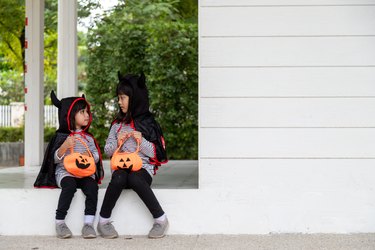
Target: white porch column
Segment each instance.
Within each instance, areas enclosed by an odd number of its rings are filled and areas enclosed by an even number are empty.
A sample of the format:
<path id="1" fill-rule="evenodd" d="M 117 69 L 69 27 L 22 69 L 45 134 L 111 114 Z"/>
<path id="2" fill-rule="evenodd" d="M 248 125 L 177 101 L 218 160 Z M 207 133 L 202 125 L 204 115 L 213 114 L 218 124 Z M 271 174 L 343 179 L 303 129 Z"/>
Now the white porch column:
<path id="1" fill-rule="evenodd" d="M 76 96 L 78 91 L 77 80 L 77 0 L 58 0 L 58 67 L 57 71 L 58 75 L 57 88 L 57 95 L 59 99 L 70 96 Z"/>
<path id="2" fill-rule="evenodd" d="M 25 33 L 26 35 L 25 50 L 25 129 L 24 133 L 25 151 L 25 166 L 36 166 L 42 164 L 43 154 L 43 129 L 44 113 L 43 109 L 44 101 L 43 93 L 44 91 L 44 82 L 43 78 L 44 72 L 44 67 L 43 62 L 44 58 L 43 54 L 44 48 L 44 0 L 26 0 L 26 14 Z"/>

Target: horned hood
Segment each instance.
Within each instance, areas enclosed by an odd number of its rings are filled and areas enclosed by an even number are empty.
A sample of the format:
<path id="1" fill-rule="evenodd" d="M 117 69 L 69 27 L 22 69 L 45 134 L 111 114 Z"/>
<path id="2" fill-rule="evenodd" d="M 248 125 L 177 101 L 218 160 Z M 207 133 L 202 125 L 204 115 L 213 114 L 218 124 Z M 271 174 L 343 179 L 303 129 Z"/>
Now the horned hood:
<path id="1" fill-rule="evenodd" d="M 69 134 L 75 130 L 70 123 L 70 121 L 71 111 L 75 103 L 80 100 L 84 100 L 85 101 L 87 105 L 88 113 L 90 114 L 90 118 L 89 122 L 87 126 L 83 128 L 83 131 L 88 132 L 92 119 L 92 115 L 90 111 L 90 106 L 88 102 L 86 100 L 84 95 L 81 96 L 83 97 L 70 97 L 64 98 L 60 100 L 57 98 L 53 90 L 51 92 L 51 98 L 52 102 L 58 109 L 59 127 L 57 131 L 57 132 L 68 133 L 70 133 Z"/>
<path id="2" fill-rule="evenodd" d="M 132 117 L 133 119 L 139 116 L 144 114 L 149 113 L 149 103 L 148 90 L 145 81 L 146 81 L 145 76 L 143 73 L 139 76 L 134 74 L 128 74 L 124 76 L 122 76 L 119 71 L 118 74 L 119 83 L 126 85 L 129 85 L 133 90 L 133 95 L 131 101 L 132 102 L 130 106 L 131 107 L 131 111 Z"/>

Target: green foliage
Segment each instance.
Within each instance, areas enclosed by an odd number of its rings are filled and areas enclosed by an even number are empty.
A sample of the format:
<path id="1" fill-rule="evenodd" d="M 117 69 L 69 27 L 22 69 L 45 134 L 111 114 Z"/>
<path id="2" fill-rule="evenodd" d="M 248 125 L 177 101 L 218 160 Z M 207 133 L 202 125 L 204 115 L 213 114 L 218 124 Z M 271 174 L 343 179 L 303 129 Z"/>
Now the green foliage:
<path id="1" fill-rule="evenodd" d="M 183 18 L 188 22 L 193 22 L 197 23 L 198 19 L 198 0 L 185 0 L 181 1 L 178 1 L 175 5 L 182 17 Z"/>
<path id="2" fill-rule="evenodd" d="M 0 127 L 0 142 L 14 142 L 23 141 L 24 135 L 24 128 L 22 127 Z"/>
<path id="3" fill-rule="evenodd" d="M 151 108 L 162 127 L 164 132 L 170 159 L 197 159 L 198 149 L 198 78 L 197 67 L 198 61 L 197 24 L 184 21 L 175 7 L 178 1 L 145 0 L 141 1 L 132 0 L 117 8 L 110 14 L 97 23 L 97 28 L 90 31 L 88 38 L 88 82 L 86 90 L 87 97 L 92 105 L 93 116 L 92 130 L 101 145 L 104 145 L 110 124 L 117 110 L 115 91 L 117 83 L 117 71 L 119 70 L 123 73 L 139 73 L 143 71 L 146 75 L 151 102 Z"/>
<path id="4" fill-rule="evenodd" d="M 24 127 L 0 127 L 0 142 L 16 142 L 23 141 L 24 139 Z M 56 131 L 56 129 L 51 127 L 45 127 L 44 130 L 44 140 L 45 142 L 49 142 L 50 140 L 54 135 Z"/>
<path id="5" fill-rule="evenodd" d="M 24 0 L 0 0 L 0 49 L 1 53 L 5 60 L 12 68 L 21 72 L 23 71 L 23 50 L 25 33 L 24 32 L 24 25 L 25 11 Z"/>
<path id="6" fill-rule="evenodd" d="M 171 157 L 181 159 L 196 159 L 198 150 L 198 76 L 197 69 L 198 65 L 197 36 L 197 26 L 193 24 L 179 23 L 156 23 L 151 25 L 149 45 L 147 49 L 147 62 L 149 66 L 148 79 L 148 83 L 150 90 L 150 100 L 158 121 L 162 124 Z"/>
<path id="7" fill-rule="evenodd" d="M 123 22 L 130 23 L 146 24 L 154 21 L 170 21 L 180 19 L 180 15 L 175 7 L 175 5 L 180 1 L 172 0 L 121 0 L 122 4 L 119 4 L 114 14 L 110 18 L 115 18 L 120 16 Z"/>
<path id="8" fill-rule="evenodd" d="M 44 52 L 44 100 L 45 104 L 51 104 L 50 97 L 49 97 L 51 90 L 56 90 L 57 76 L 57 32 L 53 31 L 49 31 L 51 32 L 45 32 L 44 35 L 45 36 L 44 41 L 45 45 Z"/>
<path id="9" fill-rule="evenodd" d="M 49 142 L 55 134 L 56 130 L 56 128 L 52 127 L 44 127 L 44 142 Z"/>
<path id="10" fill-rule="evenodd" d="M 23 85 L 23 77 L 19 80 L 23 72 L 23 65 L 25 57 L 24 49 L 25 31 L 24 27 L 25 17 L 25 0 L 0 0 L 0 73 L 1 71 L 0 88 L 1 104 L 6 104 L 12 101 L 23 101 Z M 57 80 L 57 20 L 58 0 L 45 0 L 44 41 L 44 97 L 46 104 L 51 104 L 49 96 L 52 89 L 56 90 Z M 78 20 L 80 23 L 82 19 L 89 16 L 91 11 L 99 6 L 99 0 L 78 0 Z M 86 83 L 85 60 L 79 60 L 78 68 L 79 74 L 78 79 L 81 91 Z M 79 56 L 85 56 L 85 50 L 86 42 L 83 34 L 79 34 L 78 44 L 79 48 Z M 18 97 L 22 94 L 22 98 Z"/>
<path id="11" fill-rule="evenodd" d="M 78 11 L 77 15 L 78 17 L 78 21 L 79 21 L 83 20 L 81 19 L 90 16 L 92 10 L 100 7 L 100 0 L 79 0 L 78 3 Z"/>
<path id="12" fill-rule="evenodd" d="M 24 94 L 23 90 L 24 86 L 23 81 L 23 74 L 14 70 L 3 70 L 5 71 L 0 71 L 0 105 L 8 105 L 12 102 L 23 102 L 24 100 Z"/>

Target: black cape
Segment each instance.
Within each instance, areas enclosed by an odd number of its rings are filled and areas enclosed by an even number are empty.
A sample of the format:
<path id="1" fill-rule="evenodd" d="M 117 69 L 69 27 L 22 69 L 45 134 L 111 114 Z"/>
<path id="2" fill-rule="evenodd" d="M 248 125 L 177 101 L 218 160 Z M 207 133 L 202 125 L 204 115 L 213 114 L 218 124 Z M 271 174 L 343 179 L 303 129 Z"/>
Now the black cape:
<path id="1" fill-rule="evenodd" d="M 80 97 L 73 97 L 65 98 L 58 100 L 54 92 L 52 90 L 51 95 L 52 103 L 58 108 L 59 124 L 59 128 L 53 137 L 50 141 L 46 149 L 44 156 L 43 162 L 39 173 L 34 184 L 34 187 L 39 188 L 57 188 L 55 176 L 55 172 L 57 164 L 54 163 L 54 156 L 55 152 L 62 144 L 70 134 L 74 132 L 70 127 L 69 117 L 71 109 L 78 100 L 85 100 L 87 104 L 88 110 L 90 110 L 90 106 L 85 99 L 84 96 Z M 85 136 L 89 136 L 93 138 L 95 142 L 99 155 L 99 160 L 96 166 L 95 180 L 100 183 L 104 176 L 104 172 L 102 163 L 102 159 L 100 149 L 96 141 L 92 135 L 88 131 L 89 127 L 91 123 L 91 114 L 89 111 L 90 115 L 90 123 L 81 131 Z"/>

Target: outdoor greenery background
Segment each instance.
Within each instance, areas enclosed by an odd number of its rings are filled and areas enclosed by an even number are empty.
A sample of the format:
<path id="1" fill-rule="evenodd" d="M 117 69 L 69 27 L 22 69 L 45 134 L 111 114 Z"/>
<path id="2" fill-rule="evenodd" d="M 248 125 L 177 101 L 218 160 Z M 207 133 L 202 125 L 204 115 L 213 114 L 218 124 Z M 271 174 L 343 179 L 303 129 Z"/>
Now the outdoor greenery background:
<path id="1" fill-rule="evenodd" d="M 92 107 L 94 118 L 90 130 L 103 148 L 108 130 L 117 110 L 115 91 L 117 81 L 117 72 L 138 74 L 145 73 L 149 90 L 151 108 L 163 129 L 170 159 L 197 159 L 198 148 L 198 40 L 197 19 L 198 5 L 197 0 L 130 0 L 120 1 L 114 9 L 97 16 L 86 32 L 78 32 L 78 74 L 79 91 L 85 93 Z M 0 106 L 15 101 L 23 101 L 24 95 L 19 89 L 23 89 L 24 33 L 24 0 L 0 0 Z M 50 104 L 49 94 L 52 89 L 56 89 L 57 47 L 57 0 L 45 0 L 45 79 L 45 103 Z M 101 4 L 99 0 L 79 0 L 79 9 L 78 14 L 80 22 Z M 0 141 L 17 141 L 23 138 L 22 128 L 0 128 Z M 45 128 L 45 138 L 47 142 L 55 129 Z M 9 138 L 9 134 L 13 134 L 13 138 Z"/>

